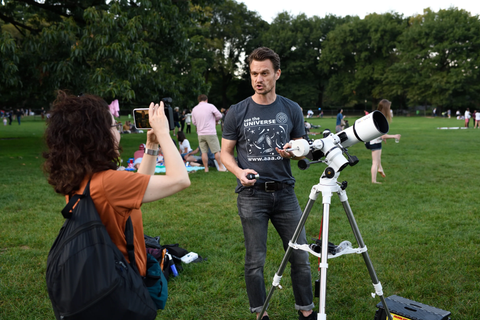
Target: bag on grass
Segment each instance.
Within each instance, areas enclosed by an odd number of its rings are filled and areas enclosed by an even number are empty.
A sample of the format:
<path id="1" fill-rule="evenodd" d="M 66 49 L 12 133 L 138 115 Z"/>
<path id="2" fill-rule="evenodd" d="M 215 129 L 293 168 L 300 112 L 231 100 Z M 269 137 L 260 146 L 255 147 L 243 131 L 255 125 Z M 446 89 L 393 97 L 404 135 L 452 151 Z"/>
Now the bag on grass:
<path id="1" fill-rule="evenodd" d="M 163 249 L 162 248 L 162 246 L 160 244 L 160 238 L 159 236 L 155 237 L 144 235 L 145 244 L 147 248 Z"/>
<path id="2" fill-rule="evenodd" d="M 146 246 L 147 253 L 153 256 L 159 263 L 164 276 L 168 281 L 172 275 L 176 277 L 175 272 L 178 273 L 177 274 L 183 270 L 181 258 L 182 257 L 189 252 L 186 249 L 180 248 L 178 244 L 164 245 L 163 246 L 159 244 L 160 236 L 152 237 L 144 235 Z"/>
<path id="3" fill-rule="evenodd" d="M 48 293 L 57 319 L 72 320 L 82 319 L 95 320 L 114 319 L 139 320 L 156 319 L 157 309 L 142 278 L 136 269 L 135 262 L 131 265 L 127 262 L 122 253 L 112 241 L 96 210 L 95 206 L 90 196 L 89 181 L 83 194 L 73 196 L 62 212 L 66 220 L 48 255 L 46 278 Z M 126 229 L 127 249 L 133 253 L 133 227 L 129 217 Z"/>
<path id="4" fill-rule="evenodd" d="M 168 285 L 167 280 L 164 275 L 161 268 L 159 263 L 155 257 L 150 254 L 147 254 L 147 278 L 146 282 L 147 288 L 153 301 L 158 309 L 164 310 L 168 296 Z"/>

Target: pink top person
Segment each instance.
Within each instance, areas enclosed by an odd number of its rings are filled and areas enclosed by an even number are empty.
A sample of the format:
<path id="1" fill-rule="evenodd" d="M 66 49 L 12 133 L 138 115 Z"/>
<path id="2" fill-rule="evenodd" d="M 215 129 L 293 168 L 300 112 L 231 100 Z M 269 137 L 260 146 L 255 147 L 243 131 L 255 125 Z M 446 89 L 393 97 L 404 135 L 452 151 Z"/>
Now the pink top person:
<path id="1" fill-rule="evenodd" d="M 217 135 L 216 126 L 216 122 L 222 118 L 220 111 L 212 104 L 208 103 L 208 99 L 207 101 L 201 101 L 198 105 L 193 108 L 192 113 L 192 122 L 197 128 L 197 133 L 199 136 L 204 135 Z"/>

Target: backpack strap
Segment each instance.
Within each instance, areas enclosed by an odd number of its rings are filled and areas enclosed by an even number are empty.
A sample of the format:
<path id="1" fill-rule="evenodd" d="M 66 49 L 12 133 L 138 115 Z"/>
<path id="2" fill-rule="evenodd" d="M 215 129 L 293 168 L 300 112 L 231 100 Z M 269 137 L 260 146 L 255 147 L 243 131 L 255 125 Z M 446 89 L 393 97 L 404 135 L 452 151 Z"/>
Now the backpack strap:
<path id="1" fill-rule="evenodd" d="M 125 228 L 125 232 L 126 246 L 131 267 L 139 274 L 140 274 L 137 266 L 135 258 L 134 245 L 134 237 L 133 226 L 130 215 L 127 220 Z"/>
<path id="2" fill-rule="evenodd" d="M 133 225 L 130 216 L 127 220 L 124 233 L 125 233 L 126 246 L 131 267 L 140 275 L 135 259 L 134 244 L 134 238 Z M 90 180 L 89 180 L 84 190 L 83 194 L 75 194 L 72 198 L 71 196 L 68 203 L 61 212 L 65 219 L 70 219 L 72 215 L 74 208 L 78 201 L 90 195 Z"/>
<path id="3" fill-rule="evenodd" d="M 76 194 L 72 197 L 70 197 L 70 199 L 67 205 L 61 210 L 62 214 L 65 219 L 70 219 L 72 215 L 73 211 L 74 208 L 79 200 L 87 196 L 90 196 L 90 192 L 89 188 L 90 184 L 90 180 L 89 180 L 84 190 L 83 194 Z"/>

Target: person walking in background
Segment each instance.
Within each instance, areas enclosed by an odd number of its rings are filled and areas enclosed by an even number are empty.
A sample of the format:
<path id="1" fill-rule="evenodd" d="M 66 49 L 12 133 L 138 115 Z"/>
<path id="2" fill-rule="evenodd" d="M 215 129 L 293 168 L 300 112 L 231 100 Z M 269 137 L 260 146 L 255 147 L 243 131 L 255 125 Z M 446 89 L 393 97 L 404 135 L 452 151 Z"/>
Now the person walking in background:
<path id="1" fill-rule="evenodd" d="M 220 119 L 221 130 L 223 133 L 224 122 L 226 114 L 226 110 L 225 108 L 221 108 L 220 112 L 222 116 L 221 121 Z"/>
<path id="2" fill-rule="evenodd" d="M 189 109 L 186 109 L 185 116 L 186 129 L 186 133 L 191 133 L 191 128 L 192 116 Z"/>
<path id="3" fill-rule="evenodd" d="M 9 121 L 9 123 L 7 124 L 12 125 L 13 117 L 13 109 L 11 109 L 7 112 L 7 116 Z"/>
<path id="4" fill-rule="evenodd" d="M 16 115 L 17 120 L 19 125 L 21 125 L 21 119 L 23 114 L 24 114 L 22 110 L 21 112 L 21 110 L 17 108 Z"/>
<path id="5" fill-rule="evenodd" d="M 381 183 L 377 181 L 377 172 L 384 178 L 386 177 L 381 162 L 382 145 L 382 141 L 386 141 L 388 139 L 394 139 L 398 143 L 400 140 L 401 136 L 400 134 L 390 135 L 386 134 L 382 136 L 369 142 L 365 143 L 367 149 L 372 150 L 372 162 L 371 173 L 372 183 L 379 184 Z M 390 113 L 391 102 L 385 99 L 380 101 L 377 109 L 385 116 L 388 122 L 391 122 L 391 111 Z"/>
<path id="6" fill-rule="evenodd" d="M 48 183 L 54 187 L 55 192 L 70 197 L 76 194 L 82 194 L 88 182 L 92 200 L 105 227 L 112 240 L 128 261 L 127 244 L 124 232 L 128 217 L 132 221 L 134 232 L 134 245 L 135 259 L 140 275 L 145 277 L 147 269 L 147 256 L 144 238 L 142 213 L 140 209 L 142 204 L 158 200 L 177 193 L 190 185 L 189 176 L 169 132 L 168 120 L 165 116 L 163 102 L 159 105 L 151 103 L 149 109 L 149 119 L 152 129 L 148 131 L 145 152 L 137 173 L 116 170 L 119 166 L 120 134 L 116 129 L 114 116 L 110 113 L 107 103 L 99 97 L 87 94 L 80 96 L 69 95 L 60 91 L 50 112 L 45 133 L 46 144 L 48 149 L 43 155 L 45 159 L 44 170 L 48 176 Z M 154 175 L 159 145 L 165 150 L 165 166 L 168 168 L 165 175 Z M 87 141 L 93 143 L 79 143 L 79 141 Z M 75 161 L 65 161 L 65 159 L 75 159 Z"/>
<path id="7" fill-rule="evenodd" d="M 336 129 L 335 127 L 336 133 L 337 133 L 343 130 L 343 124 L 342 126 L 343 119 L 346 117 L 343 114 L 343 109 L 339 109 L 336 118 Z"/>
<path id="8" fill-rule="evenodd" d="M 474 128 L 479 128 L 480 118 L 480 112 L 479 110 L 475 110 L 474 116 L 475 118 L 475 123 Z"/>
<path id="9" fill-rule="evenodd" d="M 281 74 L 279 56 L 271 49 L 263 47 L 254 50 L 248 58 L 251 82 L 254 91 L 254 95 L 230 107 L 225 120 L 222 142 L 222 159 L 227 169 L 237 177 L 236 187 L 238 212 L 243 226 L 246 253 L 244 270 L 246 286 L 251 312 L 257 314 L 257 319 L 269 320 L 268 313 L 260 314 L 266 299 L 266 291 L 263 271 L 266 258 L 268 225 L 270 220 L 281 237 L 284 249 L 288 248 L 288 243 L 292 238 L 303 212 L 300 207 L 294 191 L 295 180 L 291 171 L 290 161 L 293 157 L 292 153 L 285 150 L 290 147 L 289 141 L 303 138 L 305 134 L 303 114 L 299 105 L 288 99 L 276 94 L 276 82 Z M 317 313 L 312 311 L 314 306 L 311 279 L 311 273 L 308 253 L 301 250 L 293 250 L 290 260 L 292 285 L 295 298 L 295 309 L 298 310 L 300 320 L 317 319 Z M 305 228 L 303 228 L 297 242 L 307 244 Z M 258 180 L 246 178 L 248 174 L 259 174 Z M 235 157 L 235 149 L 237 153 L 238 163 Z"/>
<path id="10" fill-rule="evenodd" d="M 208 98 L 204 93 L 198 96 L 199 104 L 192 109 L 192 122 L 197 128 L 197 132 L 200 150 L 202 151 L 202 159 L 203 163 L 208 163 L 208 157 L 207 155 L 209 147 L 214 156 L 219 166 L 219 171 L 225 172 L 226 170 L 221 160 L 221 151 L 216 129 L 216 122 L 222 118 L 222 116 L 218 109 L 212 104 L 208 103 Z M 209 172 L 208 166 L 205 166 L 205 172 Z"/>
<path id="11" fill-rule="evenodd" d="M 184 131 L 185 123 L 185 118 L 186 110 L 185 108 L 179 116 L 180 126 L 180 131 Z"/>
<path id="12" fill-rule="evenodd" d="M 471 116 L 471 114 L 469 108 L 467 108 L 464 114 L 465 126 L 467 128 L 469 127 L 469 123 Z"/>
<path id="13" fill-rule="evenodd" d="M 175 107 L 173 113 L 174 127 L 173 132 L 174 130 L 173 134 L 175 137 L 178 127 L 178 131 L 180 131 L 180 120 L 179 107 Z"/>

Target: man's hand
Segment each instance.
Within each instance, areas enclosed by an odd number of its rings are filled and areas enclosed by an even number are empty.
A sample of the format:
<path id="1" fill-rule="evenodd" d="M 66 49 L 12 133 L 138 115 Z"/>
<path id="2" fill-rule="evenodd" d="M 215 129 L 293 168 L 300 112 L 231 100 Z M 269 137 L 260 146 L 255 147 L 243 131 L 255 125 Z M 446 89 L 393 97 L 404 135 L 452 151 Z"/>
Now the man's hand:
<path id="1" fill-rule="evenodd" d="M 243 169 L 237 177 L 240 181 L 243 186 L 246 187 L 250 187 L 254 185 L 257 180 L 255 179 L 248 179 L 247 176 L 248 174 L 252 174 L 256 175 L 258 173 L 254 170 L 250 169 Z"/>
<path id="2" fill-rule="evenodd" d="M 292 147 L 290 143 L 286 143 L 283 148 L 283 149 L 276 148 L 276 150 L 279 154 L 279 155 L 283 157 L 283 158 L 290 159 L 294 158 L 294 154 L 291 152 L 285 151 L 288 149 Z"/>

